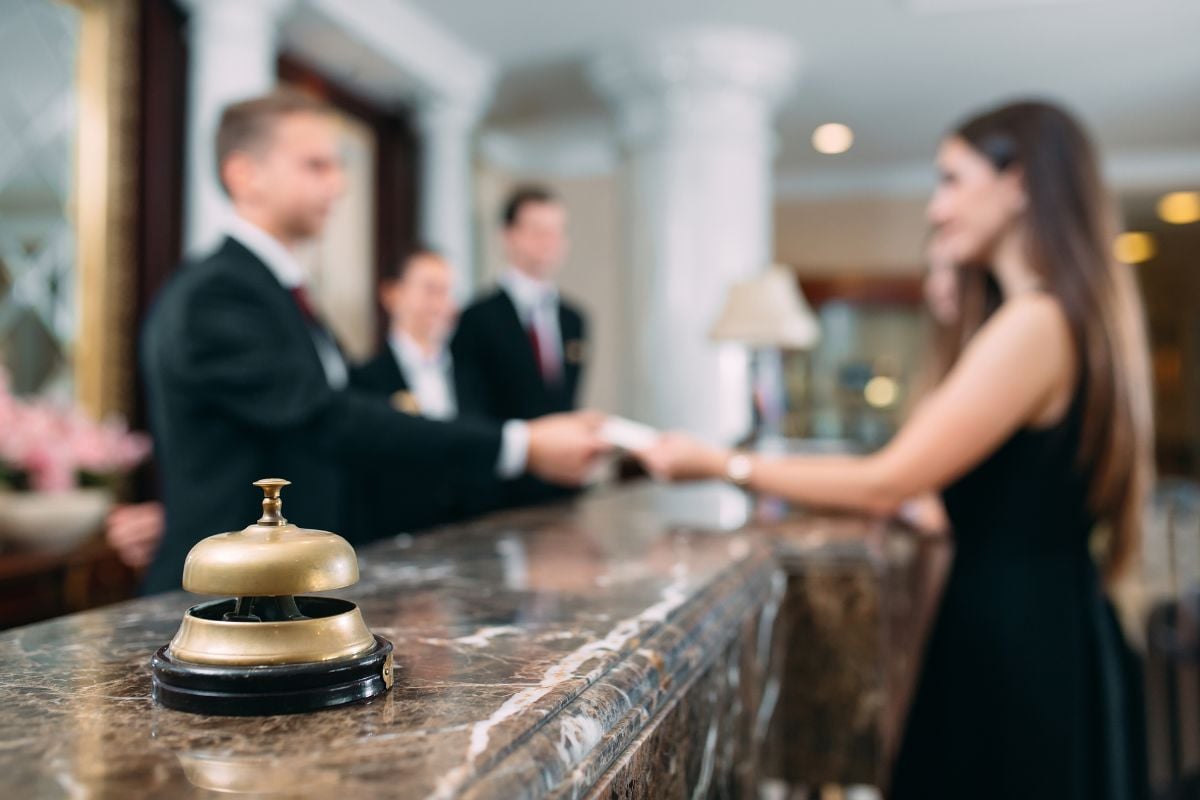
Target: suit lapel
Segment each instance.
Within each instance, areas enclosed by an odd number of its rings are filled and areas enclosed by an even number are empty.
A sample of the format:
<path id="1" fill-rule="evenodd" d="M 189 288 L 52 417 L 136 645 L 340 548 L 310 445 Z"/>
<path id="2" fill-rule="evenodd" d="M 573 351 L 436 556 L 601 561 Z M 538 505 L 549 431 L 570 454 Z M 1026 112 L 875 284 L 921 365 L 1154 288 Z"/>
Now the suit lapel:
<path id="1" fill-rule="evenodd" d="M 410 391 L 411 385 L 405 374 L 399 358 L 390 342 L 386 343 L 386 358 L 382 359 L 381 377 L 385 377 L 388 385 L 395 387 L 393 391 Z"/>
<path id="2" fill-rule="evenodd" d="M 497 310 L 502 324 L 499 329 L 509 341 L 507 347 L 515 356 L 517 362 L 526 374 L 526 379 L 535 381 L 537 386 L 544 384 L 536 357 L 531 346 L 528 333 L 520 318 L 517 308 L 506 290 L 498 290 Z"/>
<path id="3" fill-rule="evenodd" d="M 572 400 L 582 367 L 587 358 L 586 343 L 583 339 L 581 327 L 577 316 L 570 312 L 560 300 L 558 308 L 559 325 L 563 358 L 563 387 L 568 401 Z"/>
<path id="4" fill-rule="evenodd" d="M 231 237 L 227 237 L 222 248 L 222 255 L 230 260 L 241 263 L 240 269 L 245 276 L 255 284 L 257 296 L 265 303 L 264 312 L 277 319 L 287 328 L 290 342 L 294 342 L 293 347 L 304 347 L 311 357 L 312 364 L 324 373 L 324 369 L 313 338 L 313 332 L 291 293 L 281 285 L 267 266 L 251 251 Z M 329 335 L 330 340 L 337 346 L 336 339 Z"/>
<path id="5" fill-rule="evenodd" d="M 386 345 L 386 352 L 381 354 L 380 365 L 380 378 L 384 385 L 388 387 L 390 404 L 395 410 L 411 415 L 421 415 L 423 411 L 402 366 L 398 355 L 389 340 Z"/>

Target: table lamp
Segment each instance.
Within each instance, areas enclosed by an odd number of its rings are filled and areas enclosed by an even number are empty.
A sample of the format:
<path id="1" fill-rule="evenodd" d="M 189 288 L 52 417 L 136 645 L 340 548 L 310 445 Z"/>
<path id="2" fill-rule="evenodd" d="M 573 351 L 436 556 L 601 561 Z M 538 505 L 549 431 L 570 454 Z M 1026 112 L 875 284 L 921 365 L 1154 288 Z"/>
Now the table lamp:
<path id="1" fill-rule="evenodd" d="M 809 306 L 791 269 L 782 265 L 772 265 L 760 275 L 733 285 L 730 289 L 723 309 L 710 334 L 714 341 L 738 343 L 750 349 L 752 397 L 755 424 L 751 439 L 781 435 L 786 403 L 781 350 L 810 351 L 820 340 L 819 321 Z"/>

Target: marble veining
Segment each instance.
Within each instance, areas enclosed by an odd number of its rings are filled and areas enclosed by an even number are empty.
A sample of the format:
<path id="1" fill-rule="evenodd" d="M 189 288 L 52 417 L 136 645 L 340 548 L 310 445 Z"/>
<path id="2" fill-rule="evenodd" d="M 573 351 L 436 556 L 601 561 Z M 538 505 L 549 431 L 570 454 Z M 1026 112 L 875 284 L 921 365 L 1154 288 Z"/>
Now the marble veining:
<path id="1" fill-rule="evenodd" d="M 752 526 L 732 531 L 694 519 L 706 488 L 682 490 L 646 485 L 596 494 L 574 504 L 501 515 L 419 537 L 401 536 L 360 550 L 362 581 L 335 594 L 359 603 L 369 627 L 396 645 L 396 684 L 390 693 L 367 703 L 304 715 L 246 718 L 197 716 L 156 707 L 150 699 L 149 655 L 172 636 L 185 609 L 198 598 L 179 593 L 144 599 L 0 634 L 0 797 L 208 797 L 213 789 L 276 797 L 542 798 L 584 796 L 688 688 L 706 685 L 773 695 L 730 705 L 729 718 L 753 717 L 744 737 L 760 736 L 778 693 L 767 674 L 774 621 L 786 583 L 776 556 L 780 532 Z M 701 727 L 695 789 L 703 797 L 734 751 L 714 719 Z M 793 541 L 806 542 L 805 529 L 826 537 L 820 516 L 791 522 Z M 669 510 L 689 506 L 693 517 L 675 525 Z"/>

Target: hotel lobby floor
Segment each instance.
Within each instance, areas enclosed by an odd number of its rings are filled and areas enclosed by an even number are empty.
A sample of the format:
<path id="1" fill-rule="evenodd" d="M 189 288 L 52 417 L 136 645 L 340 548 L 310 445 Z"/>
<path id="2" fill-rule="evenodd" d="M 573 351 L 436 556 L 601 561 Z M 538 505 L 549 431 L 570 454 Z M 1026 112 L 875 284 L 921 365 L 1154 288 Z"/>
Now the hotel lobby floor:
<path id="1" fill-rule="evenodd" d="M 921 545 L 908 531 L 851 517 L 788 515 L 727 530 L 731 489 L 711 485 L 683 489 L 638 485 L 595 494 L 576 503 L 499 515 L 422 537 L 400 537 L 361 550 L 362 581 L 337 595 L 359 602 L 370 629 L 396 643 L 396 685 L 386 696 L 367 703 L 302 715 L 247 718 L 192 715 L 156 707 L 150 697 L 149 656 L 172 636 L 191 597 L 178 593 L 143 599 L 0 634 L 0 797 L 200 797 L 215 789 L 278 797 L 580 797 L 753 796 L 761 781 L 869 783 L 880 781 L 919 638 Z"/>

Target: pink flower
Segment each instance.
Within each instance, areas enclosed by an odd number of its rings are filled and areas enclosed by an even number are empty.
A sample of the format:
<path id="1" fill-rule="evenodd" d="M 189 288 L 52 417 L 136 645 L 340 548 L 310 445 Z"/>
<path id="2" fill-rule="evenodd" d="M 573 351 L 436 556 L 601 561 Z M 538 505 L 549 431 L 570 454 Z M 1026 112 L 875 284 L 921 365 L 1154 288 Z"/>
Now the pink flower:
<path id="1" fill-rule="evenodd" d="M 109 443 L 102 428 L 86 424 L 81 420 L 73 420 L 67 431 L 66 443 L 80 469 L 96 473 L 103 473 L 107 468 Z"/>
<path id="2" fill-rule="evenodd" d="M 31 487 L 38 492 L 46 492 L 65 491 L 76 487 L 76 470 L 68 449 L 43 441 L 28 454 L 25 465 L 30 477 Z"/>
<path id="3" fill-rule="evenodd" d="M 129 430 L 124 420 L 117 416 L 97 424 L 79 409 L 57 404 L 49 400 L 25 401 L 10 394 L 7 373 L 0 367 L 0 464 L 27 473 L 34 491 L 58 491 L 73 488 L 81 471 L 104 476 L 124 473 L 135 467 L 147 457 L 151 449 L 149 437 Z"/>

